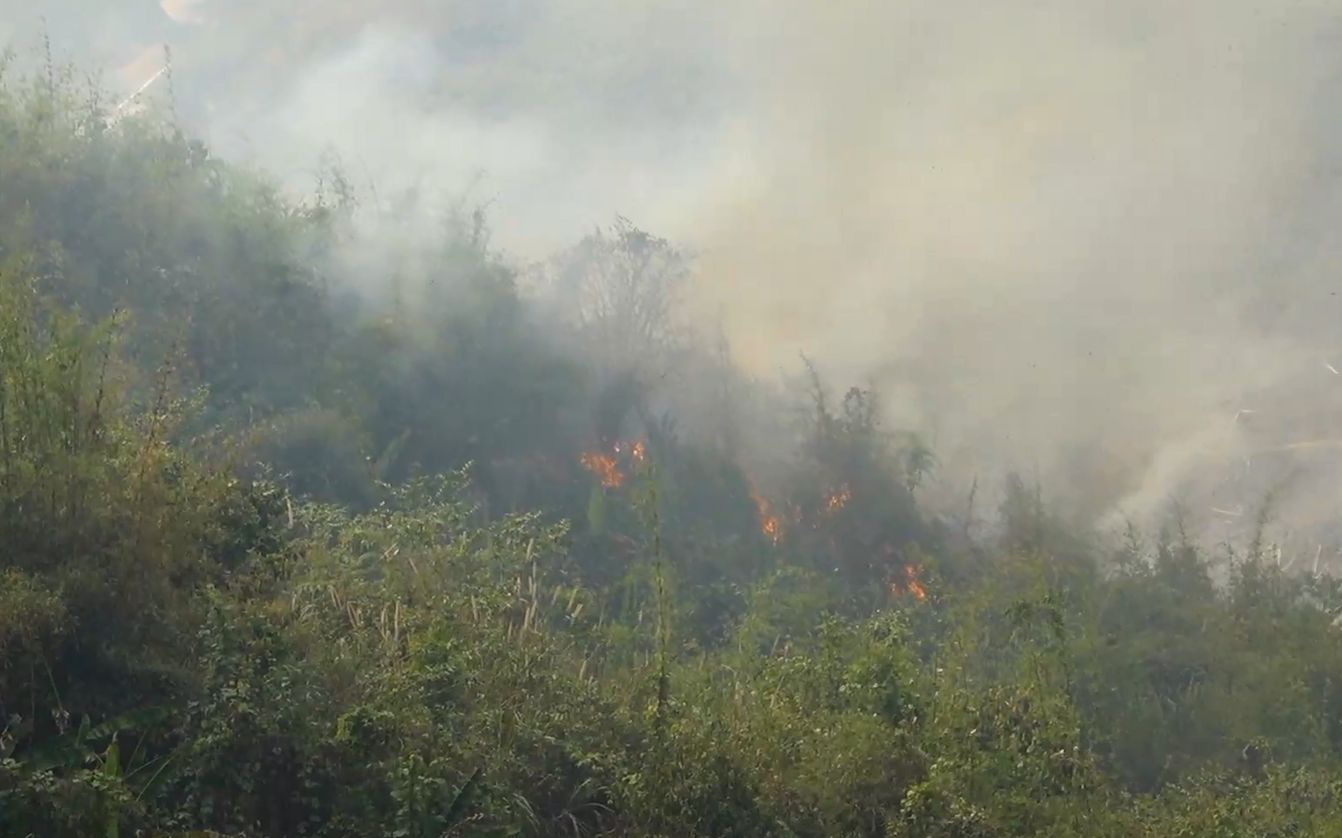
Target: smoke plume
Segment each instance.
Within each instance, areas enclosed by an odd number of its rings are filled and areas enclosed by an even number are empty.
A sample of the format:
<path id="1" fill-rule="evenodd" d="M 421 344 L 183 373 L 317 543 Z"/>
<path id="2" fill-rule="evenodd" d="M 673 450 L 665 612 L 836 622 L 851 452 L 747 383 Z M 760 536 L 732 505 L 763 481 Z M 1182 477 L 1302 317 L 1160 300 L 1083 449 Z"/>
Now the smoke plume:
<path id="1" fill-rule="evenodd" d="M 619 213 L 700 253 L 691 310 L 711 335 L 722 329 L 738 362 L 762 376 L 793 369 L 804 352 L 837 382 L 872 382 L 883 395 L 889 424 L 923 432 L 942 460 L 937 491 L 948 498 L 1009 469 L 1035 476 L 1070 511 L 1097 522 L 1152 515 L 1172 497 L 1184 497 L 1209 524 L 1251 517 L 1244 504 L 1280 483 L 1282 515 L 1301 526 L 1326 520 L 1336 505 L 1342 341 L 1336 336 L 1342 136 L 1333 119 L 1342 101 L 1342 3 L 1336 0 L 1163 2 L 907 0 L 903 2 L 516 0 L 165 3 L 151 26 L 95 3 L 50 0 L 44 9 L 6 13 L 7 36 L 22 45 L 42 10 L 58 46 L 90 43 L 131 85 L 152 70 L 158 42 L 172 42 L 180 107 L 222 154 L 251 159 L 301 188 L 324 152 L 380 194 L 415 195 L 411 213 L 425 220 L 464 194 L 490 206 L 499 242 L 521 261 L 543 257 Z"/>

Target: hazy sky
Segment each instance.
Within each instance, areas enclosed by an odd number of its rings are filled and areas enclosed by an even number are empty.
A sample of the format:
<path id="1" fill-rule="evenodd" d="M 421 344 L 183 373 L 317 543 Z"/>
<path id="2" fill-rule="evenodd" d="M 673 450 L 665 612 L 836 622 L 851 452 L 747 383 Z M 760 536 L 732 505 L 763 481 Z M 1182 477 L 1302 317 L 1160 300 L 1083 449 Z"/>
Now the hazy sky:
<path id="1" fill-rule="evenodd" d="M 1262 426 L 1342 437 L 1331 409 L 1342 381 L 1324 365 L 1342 366 L 1342 298 L 1337 297 L 1342 215 L 1342 0 L 1128 0 L 910 0 L 649 0 L 452 0 L 448 2 L 180 1 L 164 12 L 152 3 L 4 1 L 3 25 L 22 51 L 44 10 L 59 48 L 104 65 L 123 88 L 154 71 L 161 40 L 173 42 L 179 93 L 197 126 L 223 154 L 258 161 L 298 186 L 309 183 L 319 154 L 335 150 L 355 179 L 389 195 L 418 185 L 424 208 L 464 193 L 490 204 L 499 242 L 519 258 L 539 257 L 618 213 L 702 252 L 696 310 L 723 321 L 738 357 L 755 371 L 773 372 L 807 351 L 844 380 L 878 380 L 893 418 L 934 436 L 950 485 L 1010 465 L 1088 488 L 1079 505 L 1098 511 L 1155 504 L 1205 464 L 1230 462 L 1252 451 Z M 1329 509 L 1341 499 L 1332 470 L 1309 495 Z M 1234 416 L 1253 408 L 1254 428 Z"/>

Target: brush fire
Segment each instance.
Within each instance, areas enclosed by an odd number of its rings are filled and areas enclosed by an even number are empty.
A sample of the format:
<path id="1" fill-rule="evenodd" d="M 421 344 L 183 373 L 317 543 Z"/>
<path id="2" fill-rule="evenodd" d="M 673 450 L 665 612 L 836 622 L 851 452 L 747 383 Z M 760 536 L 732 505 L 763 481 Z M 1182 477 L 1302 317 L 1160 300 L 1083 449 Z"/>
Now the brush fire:
<path id="1" fill-rule="evenodd" d="M 918 565 L 905 564 L 902 569 L 902 578 L 891 581 L 889 587 L 892 595 L 897 596 L 907 595 L 920 602 L 925 601 L 928 596 L 928 591 L 920 579 L 922 567 Z"/>
<path id="2" fill-rule="evenodd" d="M 777 544 L 781 538 L 782 524 L 781 518 L 774 513 L 769 501 L 752 489 L 751 496 L 756 506 L 760 530 L 772 543 Z"/>
<path id="3" fill-rule="evenodd" d="M 623 484 L 625 478 L 613 456 L 597 451 L 583 452 L 580 458 L 580 462 L 600 483 L 605 488 L 620 488 Z"/>
<path id="4" fill-rule="evenodd" d="M 833 514 L 838 512 L 847 506 L 852 497 L 852 490 L 845 484 L 827 495 L 825 502 L 825 510 L 827 514 Z"/>
<path id="5" fill-rule="evenodd" d="M 637 441 L 631 444 L 621 443 L 616 443 L 614 450 L 617 455 L 627 451 L 631 459 L 636 463 L 643 463 L 646 458 L 646 447 L 644 442 Z"/>
<path id="6" fill-rule="evenodd" d="M 597 479 L 603 488 L 612 489 L 622 488 L 626 480 L 626 474 L 621 468 L 620 459 L 623 457 L 635 464 L 645 463 L 647 456 L 646 444 L 642 441 L 636 441 L 632 443 L 618 442 L 612 446 L 612 454 L 596 450 L 585 452 L 579 456 L 580 464 Z"/>

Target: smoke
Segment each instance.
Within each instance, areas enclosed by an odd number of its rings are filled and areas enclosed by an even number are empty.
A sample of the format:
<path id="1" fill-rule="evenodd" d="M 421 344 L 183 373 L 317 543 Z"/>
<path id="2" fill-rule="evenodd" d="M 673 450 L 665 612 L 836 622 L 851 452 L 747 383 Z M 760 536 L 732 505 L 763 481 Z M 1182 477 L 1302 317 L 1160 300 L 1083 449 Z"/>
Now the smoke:
<path id="1" fill-rule="evenodd" d="M 189 60 L 198 100 L 209 103 L 199 122 L 221 154 L 252 160 L 302 186 L 321 151 L 337 157 L 359 185 L 386 197 L 414 195 L 420 216 L 429 217 L 462 198 L 489 205 L 500 243 L 521 259 L 543 258 L 622 212 L 660 234 L 687 237 L 719 158 L 734 151 L 714 139 L 731 116 L 728 77 L 704 28 L 716 17 L 708 4 L 688 15 L 680 3 L 618 4 L 593 0 L 428 3 L 408 0 L 393 4 L 350 3 L 337 15 L 310 1 L 280 5 L 246 4 L 252 13 L 198 10 L 206 24 L 181 30 L 201 44 L 192 59 L 180 50 L 184 68 Z"/>
<path id="2" fill-rule="evenodd" d="M 1251 454 L 1255 443 L 1234 420 L 1239 409 L 1257 408 L 1266 422 L 1292 400 L 1322 408 L 1342 383 L 1322 366 L 1337 351 L 1336 243 L 1320 213 L 1336 218 L 1340 134 L 1322 115 L 1338 104 L 1342 4 L 1034 2 L 771 5 L 750 10 L 740 63 L 755 93 L 749 143 L 760 154 L 750 185 L 720 196 L 707 241 L 703 281 L 742 358 L 757 366 L 786 364 L 797 351 L 809 351 L 840 376 L 871 378 L 884 388 L 893 419 L 932 435 L 951 485 L 967 486 L 969 475 L 1012 467 L 1033 473 L 1081 514 L 1145 515 L 1203 469 L 1220 469 Z"/>
<path id="3" fill-rule="evenodd" d="M 414 195 L 407 212 L 426 225 L 462 194 L 490 206 L 499 242 L 518 259 L 541 258 L 620 212 L 701 254 L 692 311 L 726 334 L 737 361 L 759 375 L 794 369 L 803 351 L 836 381 L 873 382 L 883 394 L 889 423 L 926 434 L 942 460 L 937 491 L 949 496 L 1011 468 L 1034 476 L 1075 513 L 1100 522 L 1147 515 L 1181 492 L 1207 509 L 1297 474 L 1298 492 L 1281 503 L 1301 523 L 1331 515 L 1338 473 L 1326 452 L 1256 454 L 1298 441 L 1292 434 L 1336 435 L 1342 380 L 1324 365 L 1342 365 L 1337 280 L 1342 135 L 1332 122 L 1342 96 L 1342 0 L 1160 2 L 919 0 L 901 2 L 510 0 L 257 3 L 169 3 L 152 33 L 120 35 L 124 68 L 159 39 L 173 42 L 180 105 L 222 154 L 254 160 L 299 187 L 309 184 L 319 155 L 333 152 L 356 180 L 383 195 Z M 114 30 L 83 23 L 105 57 Z"/>

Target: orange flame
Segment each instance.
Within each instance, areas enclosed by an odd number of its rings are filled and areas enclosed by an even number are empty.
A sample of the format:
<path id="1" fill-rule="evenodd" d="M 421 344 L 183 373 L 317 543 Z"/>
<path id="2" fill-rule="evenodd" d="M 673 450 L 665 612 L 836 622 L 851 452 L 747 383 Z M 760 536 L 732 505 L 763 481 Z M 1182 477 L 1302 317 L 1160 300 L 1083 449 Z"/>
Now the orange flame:
<path id="1" fill-rule="evenodd" d="M 646 458 L 646 447 L 644 441 L 635 441 L 629 448 L 630 457 L 637 463 L 643 463 Z M 623 451 L 623 446 L 617 443 L 615 452 L 619 453 Z"/>
<path id="2" fill-rule="evenodd" d="M 624 478 L 614 457 L 596 451 L 584 452 L 580 457 L 581 464 L 596 477 L 604 488 L 618 488 L 624 484 Z"/>
<path id="3" fill-rule="evenodd" d="M 922 567 L 918 565 L 904 565 L 902 569 L 903 575 L 903 584 L 896 580 L 891 582 L 889 587 L 893 595 L 907 594 L 920 602 L 925 601 L 929 593 L 918 577 L 922 571 Z"/>
<path id="4" fill-rule="evenodd" d="M 752 489 L 751 495 L 756 505 L 761 532 L 775 544 L 779 542 L 781 536 L 782 524 L 781 518 L 774 514 L 768 501 Z"/>
<path id="5" fill-rule="evenodd" d="M 928 595 L 927 590 L 918 577 L 921 571 L 921 567 L 909 565 L 906 565 L 904 569 L 906 578 L 906 589 L 917 601 L 925 601 Z"/>
<path id="6" fill-rule="evenodd" d="M 852 493 L 850 488 L 845 484 L 835 491 L 829 494 L 826 499 L 825 509 L 828 514 L 833 514 L 843 509 L 852 498 Z"/>
<path id="7" fill-rule="evenodd" d="M 617 442 L 613 444 L 611 455 L 596 450 L 583 453 L 579 458 L 582 465 L 597 478 L 604 488 L 620 488 L 625 484 L 626 476 L 620 467 L 620 458 L 627 455 L 627 459 L 641 465 L 647 458 L 646 444 L 642 440 L 631 443 Z"/>

